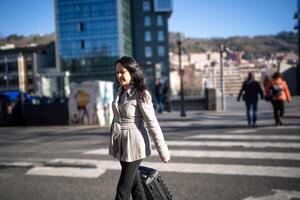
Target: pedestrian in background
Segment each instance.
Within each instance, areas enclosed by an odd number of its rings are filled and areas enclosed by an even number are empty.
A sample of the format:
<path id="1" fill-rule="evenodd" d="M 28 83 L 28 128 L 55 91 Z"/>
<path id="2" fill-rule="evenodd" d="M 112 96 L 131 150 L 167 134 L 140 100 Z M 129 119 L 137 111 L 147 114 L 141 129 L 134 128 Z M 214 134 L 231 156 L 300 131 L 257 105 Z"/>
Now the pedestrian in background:
<path id="1" fill-rule="evenodd" d="M 260 94 L 262 100 L 263 98 L 263 92 L 261 87 L 258 81 L 256 81 L 253 73 L 249 71 L 247 80 L 244 81 L 242 85 L 241 89 L 237 98 L 237 101 L 240 101 L 241 96 L 243 96 L 243 101 L 245 101 L 246 109 L 246 113 L 248 124 L 248 126 L 256 127 L 257 115 L 257 111 L 258 97 Z"/>
<path id="2" fill-rule="evenodd" d="M 158 106 L 158 113 L 162 113 L 164 109 L 163 93 L 164 87 L 164 86 L 160 80 L 158 80 L 155 86 L 155 93 Z"/>
<path id="3" fill-rule="evenodd" d="M 274 117 L 276 126 L 283 125 L 282 119 L 284 115 L 285 107 L 285 101 L 291 102 L 291 97 L 289 89 L 287 84 L 284 80 L 282 76 L 279 72 L 274 73 L 274 74 L 265 91 L 265 96 L 269 98 L 266 99 L 270 99 L 273 106 Z"/>
<path id="4" fill-rule="evenodd" d="M 109 154 L 118 159 L 122 167 L 120 177 L 118 182 L 115 200 L 129 200 L 131 193 L 133 200 L 146 200 L 144 189 L 142 183 L 138 169 L 143 159 L 151 154 L 151 145 L 149 136 L 149 132 L 154 142 L 161 160 L 166 163 L 170 160 L 170 154 L 161 129 L 155 114 L 155 111 L 153 107 L 151 95 L 144 82 L 144 76 L 137 63 L 133 58 L 124 56 L 115 62 L 117 80 L 118 80 L 120 87 L 116 90 L 112 106 L 114 116 L 111 128 L 111 137 L 109 150 Z M 145 123 L 147 124 L 147 128 L 145 127 Z"/>
<path id="5" fill-rule="evenodd" d="M 166 80 L 163 86 L 163 99 L 164 109 L 169 112 L 171 112 L 172 108 L 171 107 L 171 103 L 170 96 L 169 87 L 168 80 Z"/>

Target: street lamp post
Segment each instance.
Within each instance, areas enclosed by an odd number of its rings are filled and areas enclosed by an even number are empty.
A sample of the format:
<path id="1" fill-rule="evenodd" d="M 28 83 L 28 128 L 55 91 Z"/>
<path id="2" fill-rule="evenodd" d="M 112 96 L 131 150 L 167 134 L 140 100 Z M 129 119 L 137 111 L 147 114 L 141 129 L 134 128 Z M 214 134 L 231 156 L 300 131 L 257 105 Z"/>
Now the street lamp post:
<path id="1" fill-rule="evenodd" d="M 183 117 L 187 116 L 186 115 L 184 103 L 184 95 L 183 80 L 184 70 L 182 65 L 181 54 L 181 48 L 183 37 L 181 33 L 178 33 L 177 36 L 178 53 L 179 61 L 180 78 L 180 88 L 181 110 L 180 116 Z"/>
<path id="2" fill-rule="evenodd" d="M 296 27 L 295 25 L 294 29 L 297 30 L 298 40 L 298 54 L 297 71 L 297 87 L 296 91 L 297 89 L 297 94 L 300 95 L 300 0 L 298 0 L 297 3 L 297 10 L 294 16 L 294 18 L 296 21 Z"/>
<path id="3" fill-rule="evenodd" d="M 225 91 L 224 75 L 223 70 L 223 52 L 226 51 L 224 45 L 221 44 L 220 47 L 220 68 L 221 84 L 221 109 L 224 110 L 225 110 L 225 93 L 224 95 Z"/>
<path id="4" fill-rule="evenodd" d="M 281 56 L 279 56 L 276 58 L 277 62 L 277 72 L 279 72 L 280 74 L 281 68 L 281 63 L 283 59 L 283 57 Z"/>
<path id="5" fill-rule="evenodd" d="M 298 57 L 297 68 L 296 73 L 297 73 L 296 77 L 297 81 L 297 88 L 296 88 L 298 96 L 300 93 L 300 0 L 298 0 L 297 3 L 297 10 L 294 16 L 295 21 L 296 19 L 296 24 L 294 28 L 296 31 L 297 29 L 298 41 Z"/>

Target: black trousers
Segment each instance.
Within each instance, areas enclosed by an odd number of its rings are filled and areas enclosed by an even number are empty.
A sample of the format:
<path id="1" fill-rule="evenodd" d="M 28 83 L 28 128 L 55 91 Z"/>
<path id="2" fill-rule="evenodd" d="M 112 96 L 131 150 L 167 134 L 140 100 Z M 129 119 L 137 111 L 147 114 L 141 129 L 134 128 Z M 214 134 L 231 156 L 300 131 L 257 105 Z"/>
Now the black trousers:
<path id="1" fill-rule="evenodd" d="M 277 125 L 280 121 L 280 117 L 283 117 L 284 115 L 285 108 L 284 101 L 282 100 L 275 100 L 272 102 L 273 106 L 274 116 L 275 122 Z"/>
<path id="2" fill-rule="evenodd" d="M 118 184 L 117 189 L 115 200 L 130 200 L 130 194 L 132 195 L 132 199 L 135 200 L 146 200 L 146 198 L 140 175 L 138 171 L 138 167 L 140 166 L 142 160 L 138 160 L 136 161 L 130 162 L 126 162 L 120 161 L 122 168 L 121 173 Z"/>

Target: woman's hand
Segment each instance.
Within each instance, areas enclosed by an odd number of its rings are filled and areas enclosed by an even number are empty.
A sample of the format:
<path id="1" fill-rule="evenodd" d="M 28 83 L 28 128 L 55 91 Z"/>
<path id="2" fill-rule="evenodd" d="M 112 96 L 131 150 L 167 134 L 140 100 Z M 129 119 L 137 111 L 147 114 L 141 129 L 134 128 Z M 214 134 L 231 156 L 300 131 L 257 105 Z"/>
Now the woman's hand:
<path id="1" fill-rule="evenodd" d="M 165 163 L 168 163 L 170 160 L 170 155 L 166 156 L 168 157 L 160 156 L 161 161 Z"/>

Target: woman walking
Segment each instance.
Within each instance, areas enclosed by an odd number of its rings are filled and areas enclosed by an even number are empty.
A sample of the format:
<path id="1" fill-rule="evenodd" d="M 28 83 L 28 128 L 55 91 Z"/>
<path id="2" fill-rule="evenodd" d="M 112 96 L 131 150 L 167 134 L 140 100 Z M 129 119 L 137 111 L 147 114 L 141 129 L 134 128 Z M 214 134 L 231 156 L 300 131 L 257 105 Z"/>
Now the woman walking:
<path id="1" fill-rule="evenodd" d="M 291 97 L 289 89 L 281 74 L 277 72 L 273 75 L 272 79 L 268 85 L 265 92 L 265 96 L 267 97 L 271 97 L 271 101 L 273 106 L 274 117 L 276 126 L 283 125 L 282 118 L 284 115 L 285 105 L 285 101 L 291 102 Z"/>
<path id="2" fill-rule="evenodd" d="M 135 60 L 130 57 L 124 56 L 115 62 L 117 80 L 118 80 L 120 86 L 116 90 L 112 106 L 114 116 L 111 128 L 111 137 L 109 150 L 109 154 L 116 158 L 120 161 L 122 168 L 117 188 L 115 200 L 129 200 L 131 193 L 133 200 L 146 200 L 145 194 L 138 169 L 143 159 L 151 154 L 151 147 L 149 135 L 149 132 L 155 144 L 161 160 L 166 163 L 170 160 L 170 154 L 161 129 L 156 117 L 152 102 L 152 98 L 144 82 L 144 76 Z M 147 128 L 144 126 L 146 122 Z"/>

